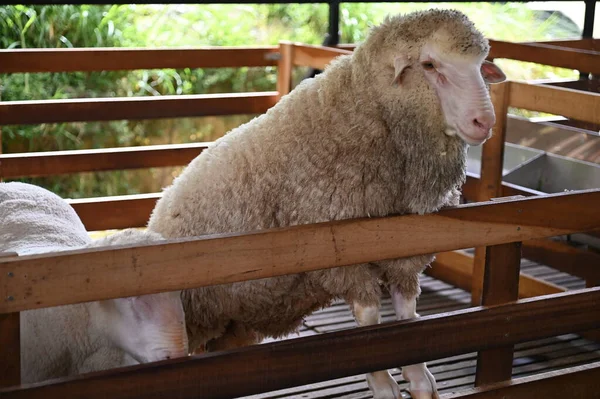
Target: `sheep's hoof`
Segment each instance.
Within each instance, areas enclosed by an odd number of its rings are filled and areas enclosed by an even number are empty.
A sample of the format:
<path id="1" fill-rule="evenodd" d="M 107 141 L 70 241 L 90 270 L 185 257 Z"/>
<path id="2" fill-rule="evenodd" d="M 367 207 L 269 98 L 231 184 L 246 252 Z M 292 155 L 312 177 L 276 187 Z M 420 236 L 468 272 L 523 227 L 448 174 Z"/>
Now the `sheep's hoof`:
<path id="1" fill-rule="evenodd" d="M 434 377 L 424 364 L 410 366 L 404 367 L 402 373 L 405 380 L 409 382 L 409 389 L 412 399 L 439 399 L 439 394 L 438 394 L 436 381 Z"/>
<path id="2" fill-rule="evenodd" d="M 367 383 L 373 394 L 373 399 L 401 399 L 402 397 L 400 388 L 394 379 L 389 373 L 388 371 L 379 371 L 373 373 L 367 374 Z"/>

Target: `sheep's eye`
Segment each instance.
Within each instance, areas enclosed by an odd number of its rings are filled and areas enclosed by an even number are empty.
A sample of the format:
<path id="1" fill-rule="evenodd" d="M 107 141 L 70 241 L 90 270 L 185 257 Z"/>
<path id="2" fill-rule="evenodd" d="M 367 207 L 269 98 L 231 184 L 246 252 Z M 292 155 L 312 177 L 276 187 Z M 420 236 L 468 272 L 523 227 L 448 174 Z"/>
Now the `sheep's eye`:
<path id="1" fill-rule="evenodd" d="M 422 65 L 425 70 L 430 71 L 435 69 L 435 68 L 432 62 L 423 62 Z"/>

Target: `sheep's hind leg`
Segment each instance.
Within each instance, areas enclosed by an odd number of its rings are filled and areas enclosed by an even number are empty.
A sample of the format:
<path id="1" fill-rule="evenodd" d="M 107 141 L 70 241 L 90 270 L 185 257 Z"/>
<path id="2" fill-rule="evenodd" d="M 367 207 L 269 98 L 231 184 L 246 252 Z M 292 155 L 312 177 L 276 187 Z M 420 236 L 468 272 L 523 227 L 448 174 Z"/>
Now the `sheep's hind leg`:
<path id="1" fill-rule="evenodd" d="M 401 399 L 401 391 L 396 382 L 389 372 L 388 370 L 372 372 L 366 375 L 367 383 L 373 394 L 374 399 Z M 353 305 L 353 310 L 356 321 L 359 326 L 365 326 L 379 324 L 380 320 L 379 310 L 379 306 L 363 306 L 355 302 Z"/>
<path id="2" fill-rule="evenodd" d="M 437 391 L 436 382 L 434 377 L 427 367 L 425 363 L 420 363 L 402 367 L 402 374 L 405 380 L 409 382 L 409 390 L 413 399 L 439 399 L 439 395 Z M 390 290 L 393 304 L 397 319 L 402 320 L 416 318 L 419 316 L 416 312 L 416 295 L 409 299 L 405 298 L 400 291 L 397 286 L 392 285 Z"/>

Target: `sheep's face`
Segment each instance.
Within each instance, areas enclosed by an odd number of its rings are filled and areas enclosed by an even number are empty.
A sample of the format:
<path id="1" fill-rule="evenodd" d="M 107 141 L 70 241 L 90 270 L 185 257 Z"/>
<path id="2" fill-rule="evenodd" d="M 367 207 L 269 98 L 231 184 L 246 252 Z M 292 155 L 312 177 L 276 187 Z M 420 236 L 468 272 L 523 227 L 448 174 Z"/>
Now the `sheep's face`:
<path id="1" fill-rule="evenodd" d="M 450 136 L 458 135 L 465 143 L 472 145 L 480 145 L 490 137 L 492 128 L 496 120 L 494 110 L 488 92 L 487 84 L 502 82 L 507 78 L 498 66 L 485 60 L 486 53 L 476 54 L 461 51 L 465 45 L 457 45 L 452 35 L 443 31 L 438 31 L 413 51 L 397 52 L 393 55 L 394 78 L 392 83 L 402 89 L 403 86 L 422 85 L 423 96 L 429 96 L 429 101 L 437 101 L 445 124 L 444 133 Z"/>
<path id="2" fill-rule="evenodd" d="M 179 357 L 188 356 L 188 345 L 184 313 L 179 291 L 156 294 L 111 300 L 101 302 L 109 334 L 116 345 L 124 350 L 141 363 L 145 363 Z"/>

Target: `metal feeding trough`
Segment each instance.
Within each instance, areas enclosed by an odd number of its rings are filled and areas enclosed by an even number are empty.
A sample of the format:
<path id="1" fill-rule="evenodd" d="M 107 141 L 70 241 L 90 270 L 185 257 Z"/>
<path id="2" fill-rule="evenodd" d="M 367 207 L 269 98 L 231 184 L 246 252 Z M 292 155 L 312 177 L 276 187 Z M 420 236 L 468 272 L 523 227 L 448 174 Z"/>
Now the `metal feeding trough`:
<path id="1" fill-rule="evenodd" d="M 515 185 L 544 193 L 556 193 L 568 190 L 579 190 L 600 188 L 600 165 L 553 154 L 538 150 L 525 147 L 506 142 L 503 167 L 503 180 Z M 468 155 L 467 172 L 474 175 L 479 175 L 480 171 L 482 146 L 468 148 Z"/>
<path id="2" fill-rule="evenodd" d="M 600 188 L 600 165 L 553 154 L 543 151 L 529 148 L 506 142 L 503 169 L 503 181 L 524 188 L 546 194 L 562 192 L 566 190 L 579 190 Z M 468 148 L 468 155 L 467 173 L 479 176 L 480 172 L 482 146 Z M 600 249 L 600 239 L 584 234 L 572 235 L 573 240 L 596 247 Z"/>

